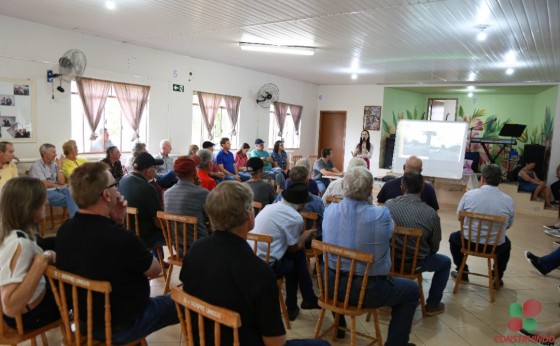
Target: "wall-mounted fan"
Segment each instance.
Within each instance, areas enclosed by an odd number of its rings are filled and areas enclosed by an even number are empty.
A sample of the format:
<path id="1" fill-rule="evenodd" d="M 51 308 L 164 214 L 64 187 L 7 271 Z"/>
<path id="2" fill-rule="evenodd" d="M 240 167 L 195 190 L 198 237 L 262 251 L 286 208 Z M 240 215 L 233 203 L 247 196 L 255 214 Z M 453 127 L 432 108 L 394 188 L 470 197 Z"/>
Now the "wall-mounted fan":
<path id="1" fill-rule="evenodd" d="M 266 108 L 270 108 L 271 102 L 278 101 L 279 95 L 279 89 L 275 84 L 269 83 L 262 86 L 258 91 L 256 101 L 261 107 Z"/>
<path id="2" fill-rule="evenodd" d="M 62 85 L 62 81 L 70 82 L 73 80 L 77 80 L 84 74 L 87 63 L 86 55 L 82 51 L 75 49 L 69 49 L 63 56 L 59 58 L 58 67 L 58 73 L 52 75 L 52 78 L 60 78 L 60 83 L 57 89 L 60 93 L 65 91 Z M 53 98 L 54 100 L 54 93 Z"/>

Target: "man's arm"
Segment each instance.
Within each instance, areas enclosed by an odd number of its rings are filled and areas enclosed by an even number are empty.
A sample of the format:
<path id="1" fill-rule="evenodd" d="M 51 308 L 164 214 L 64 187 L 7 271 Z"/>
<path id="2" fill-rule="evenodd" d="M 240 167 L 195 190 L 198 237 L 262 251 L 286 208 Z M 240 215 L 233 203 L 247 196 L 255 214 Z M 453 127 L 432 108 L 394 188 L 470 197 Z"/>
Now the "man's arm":
<path id="1" fill-rule="evenodd" d="M 305 230 L 301 235 L 298 240 L 294 245 L 288 246 L 288 251 L 290 252 L 294 252 L 304 248 L 305 247 L 305 243 L 308 238 L 316 236 L 315 235 L 317 230 L 315 229 L 308 229 L 310 230 Z"/>
<path id="2" fill-rule="evenodd" d="M 145 271 L 144 274 L 146 277 L 151 278 L 158 276 L 161 272 L 161 267 L 159 263 L 155 257 L 152 260 L 152 262 L 148 270 Z"/>

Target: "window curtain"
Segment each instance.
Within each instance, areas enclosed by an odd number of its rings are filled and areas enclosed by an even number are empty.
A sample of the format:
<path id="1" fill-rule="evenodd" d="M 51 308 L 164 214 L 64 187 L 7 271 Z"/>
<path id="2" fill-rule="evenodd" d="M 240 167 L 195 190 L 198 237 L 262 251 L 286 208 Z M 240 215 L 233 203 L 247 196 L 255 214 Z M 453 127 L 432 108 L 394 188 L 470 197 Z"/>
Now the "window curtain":
<path id="1" fill-rule="evenodd" d="M 215 118 L 221 102 L 223 95 L 213 94 L 211 93 L 197 92 L 203 120 L 207 130 L 208 134 L 208 139 L 211 140 L 213 139 L 213 134 L 212 132 Z"/>
<path id="2" fill-rule="evenodd" d="M 302 111 L 303 107 L 302 106 L 294 105 L 290 105 L 291 116 L 292 116 L 293 121 L 296 135 L 299 135 L 299 129 L 301 118 Z"/>
<path id="3" fill-rule="evenodd" d="M 279 129 L 278 137 L 282 138 L 285 121 L 287 114 L 290 105 L 288 104 L 276 101 L 274 102 L 275 118 L 276 118 Z"/>
<path id="4" fill-rule="evenodd" d="M 112 82 L 87 78 L 81 78 L 76 81 L 80 97 L 83 105 L 85 118 L 87 119 L 91 132 L 90 141 L 96 140 L 98 136 L 96 131 L 99 124 L 112 83 Z"/>
<path id="5" fill-rule="evenodd" d="M 124 116 L 127 122 L 132 129 L 134 133 L 132 141 L 138 140 L 140 136 L 138 131 L 142 116 L 147 103 L 150 89 L 150 86 L 120 83 L 113 83 L 118 100 L 124 114 Z"/>
<path id="6" fill-rule="evenodd" d="M 228 116 L 232 125 L 232 130 L 231 128 L 230 136 L 232 137 L 236 136 L 236 126 L 238 121 L 239 113 L 239 109 L 241 97 L 233 96 L 227 96 L 225 95 L 223 96 Z"/>

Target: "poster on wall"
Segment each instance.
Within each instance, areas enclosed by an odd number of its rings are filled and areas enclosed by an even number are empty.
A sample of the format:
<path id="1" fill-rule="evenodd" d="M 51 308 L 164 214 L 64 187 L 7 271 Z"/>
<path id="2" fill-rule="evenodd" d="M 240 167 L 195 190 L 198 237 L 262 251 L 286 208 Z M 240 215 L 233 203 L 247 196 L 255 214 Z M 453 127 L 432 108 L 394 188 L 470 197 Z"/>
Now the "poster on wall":
<path id="1" fill-rule="evenodd" d="M 36 137 L 35 135 L 36 127 L 35 100 L 35 90 L 34 83 L 29 80 L 18 80 L 4 79 L 0 78 L 0 140 L 4 141 L 19 142 L 34 142 Z"/>
<path id="2" fill-rule="evenodd" d="M 381 112 L 381 106 L 364 106 L 364 111 L 363 130 L 369 130 L 378 131 L 380 130 Z"/>

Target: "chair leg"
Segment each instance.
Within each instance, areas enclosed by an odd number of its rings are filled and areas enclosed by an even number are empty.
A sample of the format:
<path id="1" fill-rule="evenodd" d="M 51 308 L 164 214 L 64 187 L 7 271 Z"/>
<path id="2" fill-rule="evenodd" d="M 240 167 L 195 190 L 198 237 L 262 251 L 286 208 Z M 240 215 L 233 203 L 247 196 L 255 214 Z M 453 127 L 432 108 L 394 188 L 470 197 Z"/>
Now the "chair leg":
<path id="1" fill-rule="evenodd" d="M 40 335 L 41 337 L 42 342 L 43 346 L 48 346 L 48 340 L 45 333 L 44 333 Z"/>
<path id="2" fill-rule="evenodd" d="M 171 265 L 170 266 L 168 270 L 165 279 L 165 283 L 163 293 L 164 295 L 168 293 L 170 290 L 170 281 L 172 273 L 173 267 L 175 266 Z"/>
<path id="3" fill-rule="evenodd" d="M 355 346 L 356 340 L 356 325 L 355 316 L 350 316 L 351 318 L 351 346 Z"/>
<path id="4" fill-rule="evenodd" d="M 366 317 L 366 322 L 369 322 L 371 320 L 372 312 L 368 312 L 367 316 Z"/>
<path id="5" fill-rule="evenodd" d="M 156 251 L 158 255 L 160 265 L 162 269 L 162 274 L 164 278 L 167 278 L 167 270 L 165 267 L 164 258 L 164 254 L 163 247 L 158 247 L 156 250 Z"/>
<path id="6" fill-rule="evenodd" d="M 426 317 L 426 306 L 424 294 L 423 290 L 423 286 L 422 284 L 423 278 L 421 273 L 419 273 L 417 277 L 418 284 L 419 286 L 420 300 L 422 315 L 424 317 Z"/>
<path id="7" fill-rule="evenodd" d="M 291 329 L 291 326 L 289 318 L 287 309 L 281 289 L 282 286 L 284 281 L 284 277 L 277 280 L 277 283 L 278 289 L 280 308 L 281 306 L 281 312 L 287 329 Z"/>
<path id="8" fill-rule="evenodd" d="M 378 346 L 382 346 L 383 345 L 382 338 L 380 331 L 379 322 L 377 311 L 378 310 L 372 310 L 374 311 L 369 313 L 369 314 L 373 314 L 374 318 L 374 325 L 377 341 Z"/>
<path id="9" fill-rule="evenodd" d="M 333 342 L 336 341 L 336 338 L 338 330 L 340 318 L 340 314 L 335 314 L 334 319 L 334 321 L 332 331 L 333 329 L 332 340 Z"/>
<path id="10" fill-rule="evenodd" d="M 464 255 L 463 260 L 459 269 L 453 292 L 453 294 L 456 294 L 458 291 L 459 286 L 461 283 L 462 279 L 462 275 L 464 271 L 464 267 L 465 267 L 468 256 L 469 255 Z"/>
<path id="11" fill-rule="evenodd" d="M 317 322 L 314 333 L 314 339 L 318 339 L 320 334 L 322 325 L 324 318 L 326 310 L 323 308 L 321 308 L 321 309 L 318 321 Z"/>
<path id="12" fill-rule="evenodd" d="M 489 286 L 489 290 L 490 302 L 493 303 L 494 301 L 494 277 L 493 273 L 494 273 L 492 266 L 492 262 L 490 258 L 487 259 L 488 272 Z"/>
<path id="13" fill-rule="evenodd" d="M 53 230 L 55 226 L 54 217 L 53 207 L 50 204 L 49 207 L 50 217 L 51 223 L 51 227 Z"/>

